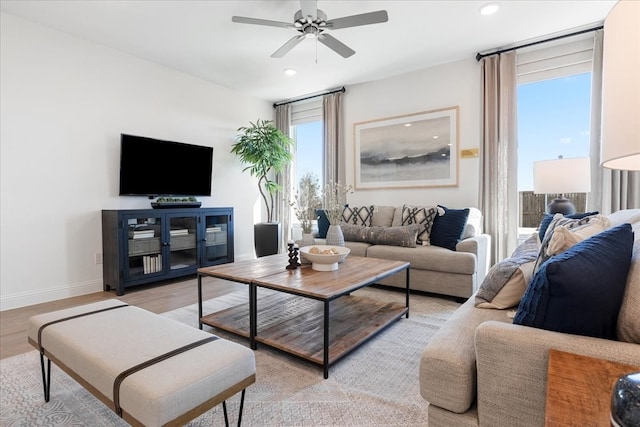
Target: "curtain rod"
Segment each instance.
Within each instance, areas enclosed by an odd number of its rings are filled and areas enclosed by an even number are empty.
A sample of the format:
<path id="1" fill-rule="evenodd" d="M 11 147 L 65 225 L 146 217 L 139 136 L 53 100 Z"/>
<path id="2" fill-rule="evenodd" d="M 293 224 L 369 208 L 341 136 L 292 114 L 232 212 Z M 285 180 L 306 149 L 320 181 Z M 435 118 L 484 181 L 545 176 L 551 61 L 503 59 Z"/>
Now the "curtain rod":
<path id="1" fill-rule="evenodd" d="M 603 29 L 603 25 L 579 31 L 550 38 L 521 45 L 509 48 L 501 49 L 490 53 L 482 54 L 477 52 L 476 59 L 478 61 L 485 57 L 503 53 L 522 48 L 557 40 L 564 38 L 578 35 L 598 30 Z"/>
<path id="2" fill-rule="evenodd" d="M 293 99 L 287 101 L 275 102 L 273 105 L 274 108 L 281 105 L 284 105 L 296 102 L 310 99 L 326 95 L 335 93 L 340 92 L 344 93 L 346 90 L 344 86 L 342 87 L 325 91 L 321 93 L 316 94 Z"/>

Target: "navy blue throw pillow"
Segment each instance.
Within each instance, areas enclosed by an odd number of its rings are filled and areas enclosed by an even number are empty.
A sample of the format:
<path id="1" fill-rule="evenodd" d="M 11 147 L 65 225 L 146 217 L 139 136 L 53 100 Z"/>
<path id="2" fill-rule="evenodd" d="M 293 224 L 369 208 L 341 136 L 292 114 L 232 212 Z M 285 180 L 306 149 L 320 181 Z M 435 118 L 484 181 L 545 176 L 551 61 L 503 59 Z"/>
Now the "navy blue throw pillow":
<path id="1" fill-rule="evenodd" d="M 469 214 L 469 209 L 449 209 L 443 206 L 437 205 L 445 211 L 444 215 L 436 215 L 434 221 L 429 238 L 431 245 L 443 247 L 455 251 L 457 243 L 461 240 L 467 221 Z"/>
<path id="2" fill-rule="evenodd" d="M 554 214 L 548 214 L 547 212 L 544 216 L 539 226 L 539 238 L 541 243 L 547 230 L 554 217 Z M 566 218 L 575 219 L 580 219 L 588 216 L 595 215 L 599 214 L 598 210 L 593 212 L 578 213 L 570 215 L 565 215 Z"/>
<path id="3" fill-rule="evenodd" d="M 318 238 L 326 238 L 326 236 L 330 223 L 327 216 L 326 217 L 326 212 L 322 209 L 317 209 L 316 211 L 318 227 Z"/>
<path id="4" fill-rule="evenodd" d="M 521 301 L 514 319 L 513 323 L 559 332 L 610 339 L 616 339 L 616 327 L 618 315 L 624 295 L 634 242 L 633 232 L 630 225 L 626 223 L 606 230 L 575 245 L 565 252 L 552 257 L 546 261 L 534 276 Z"/>

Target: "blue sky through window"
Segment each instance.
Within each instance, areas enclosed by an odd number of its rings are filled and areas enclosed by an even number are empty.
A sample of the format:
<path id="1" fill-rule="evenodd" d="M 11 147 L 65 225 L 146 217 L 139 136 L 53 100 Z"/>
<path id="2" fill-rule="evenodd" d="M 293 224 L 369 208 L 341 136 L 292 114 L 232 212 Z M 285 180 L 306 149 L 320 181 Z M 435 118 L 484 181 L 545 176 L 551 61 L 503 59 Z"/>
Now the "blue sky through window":
<path id="1" fill-rule="evenodd" d="M 589 156 L 590 99 L 591 72 L 570 76 L 518 85 L 518 191 L 533 191 L 533 161 L 556 159 L 559 155 L 568 158 Z"/>
<path id="2" fill-rule="evenodd" d="M 321 186 L 323 182 L 323 134 L 322 121 L 317 121 L 296 125 L 296 138 L 297 142 L 295 186 L 297 189 L 301 176 L 308 172 L 314 173 L 317 177 Z"/>

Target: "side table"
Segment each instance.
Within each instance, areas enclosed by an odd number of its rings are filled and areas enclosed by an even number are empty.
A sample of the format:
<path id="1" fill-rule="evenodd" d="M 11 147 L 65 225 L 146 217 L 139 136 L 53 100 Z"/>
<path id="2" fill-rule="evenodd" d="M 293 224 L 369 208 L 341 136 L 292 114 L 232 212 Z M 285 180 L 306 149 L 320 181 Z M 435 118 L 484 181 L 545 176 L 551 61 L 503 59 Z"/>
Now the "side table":
<path id="1" fill-rule="evenodd" d="M 629 372 L 640 370 L 639 366 L 627 365 L 610 361 L 550 349 L 549 353 L 545 418 L 545 426 L 610 426 L 610 404 L 613 387 L 618 377 Z"/>

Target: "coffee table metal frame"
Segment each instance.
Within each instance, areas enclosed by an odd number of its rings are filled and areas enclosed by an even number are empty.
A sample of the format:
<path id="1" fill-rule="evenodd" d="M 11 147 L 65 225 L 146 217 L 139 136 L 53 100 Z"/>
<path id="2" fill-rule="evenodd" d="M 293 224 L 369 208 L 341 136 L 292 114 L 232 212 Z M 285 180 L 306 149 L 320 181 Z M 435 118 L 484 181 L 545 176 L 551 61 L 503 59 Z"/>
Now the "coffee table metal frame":
<path id="1" fill-rule="evenodd" d="M 346 282 L 329 287 L 334 289 L 324 290 L 312 284 L 305 286 L 305 282 L 312 282 L 325 277 L 335 279 L 340 277 L 340 269 L 335 272 L 315 272 L 310 265 L 304 265 L 296 270 L 284 270 L 287 263 L 287 256 L 276 255 L 251 260 L 198 269 L 198 293 L 199 327 L 205 324 L 247 337 L 244 332 L 219 322 L 208 321 L 203 318 L 202 297 L 202 277 L 206 276 L 219 278 L 249 285 L 249 327 L 248 336 L 251 348 L 256 349 L 259 342 L 321 365 L 324 370 L 324 379 L 328 378 L 329 366 L 367 341 L 403 315 L 409 318 L 409 302 L 410 264 L 406 262 L 382 260 L 377 259 L 371 264 L 371 258 L 349 257 L 340 266 L 343 270 L 358 271 L 358 266 L 362 265 L 364 271 Z M 305 357 L 287 349 L 286 345 L 274 345 L 261 338 L 258 333 L 258 304 L 257 291 L 259 287 L 273 290 L 283 293 L 312 299 L 323 302 L 323 333 L 322 358 L 321 362 L 309 357 Z M 348 295 L 352 292 L 375 283 L 384 278 L 402 271 L 406 271 L 405 307 L 395 306 L 394 311 L 388 319 L 352 345 L 330 360 L 330 302 Z"/>

